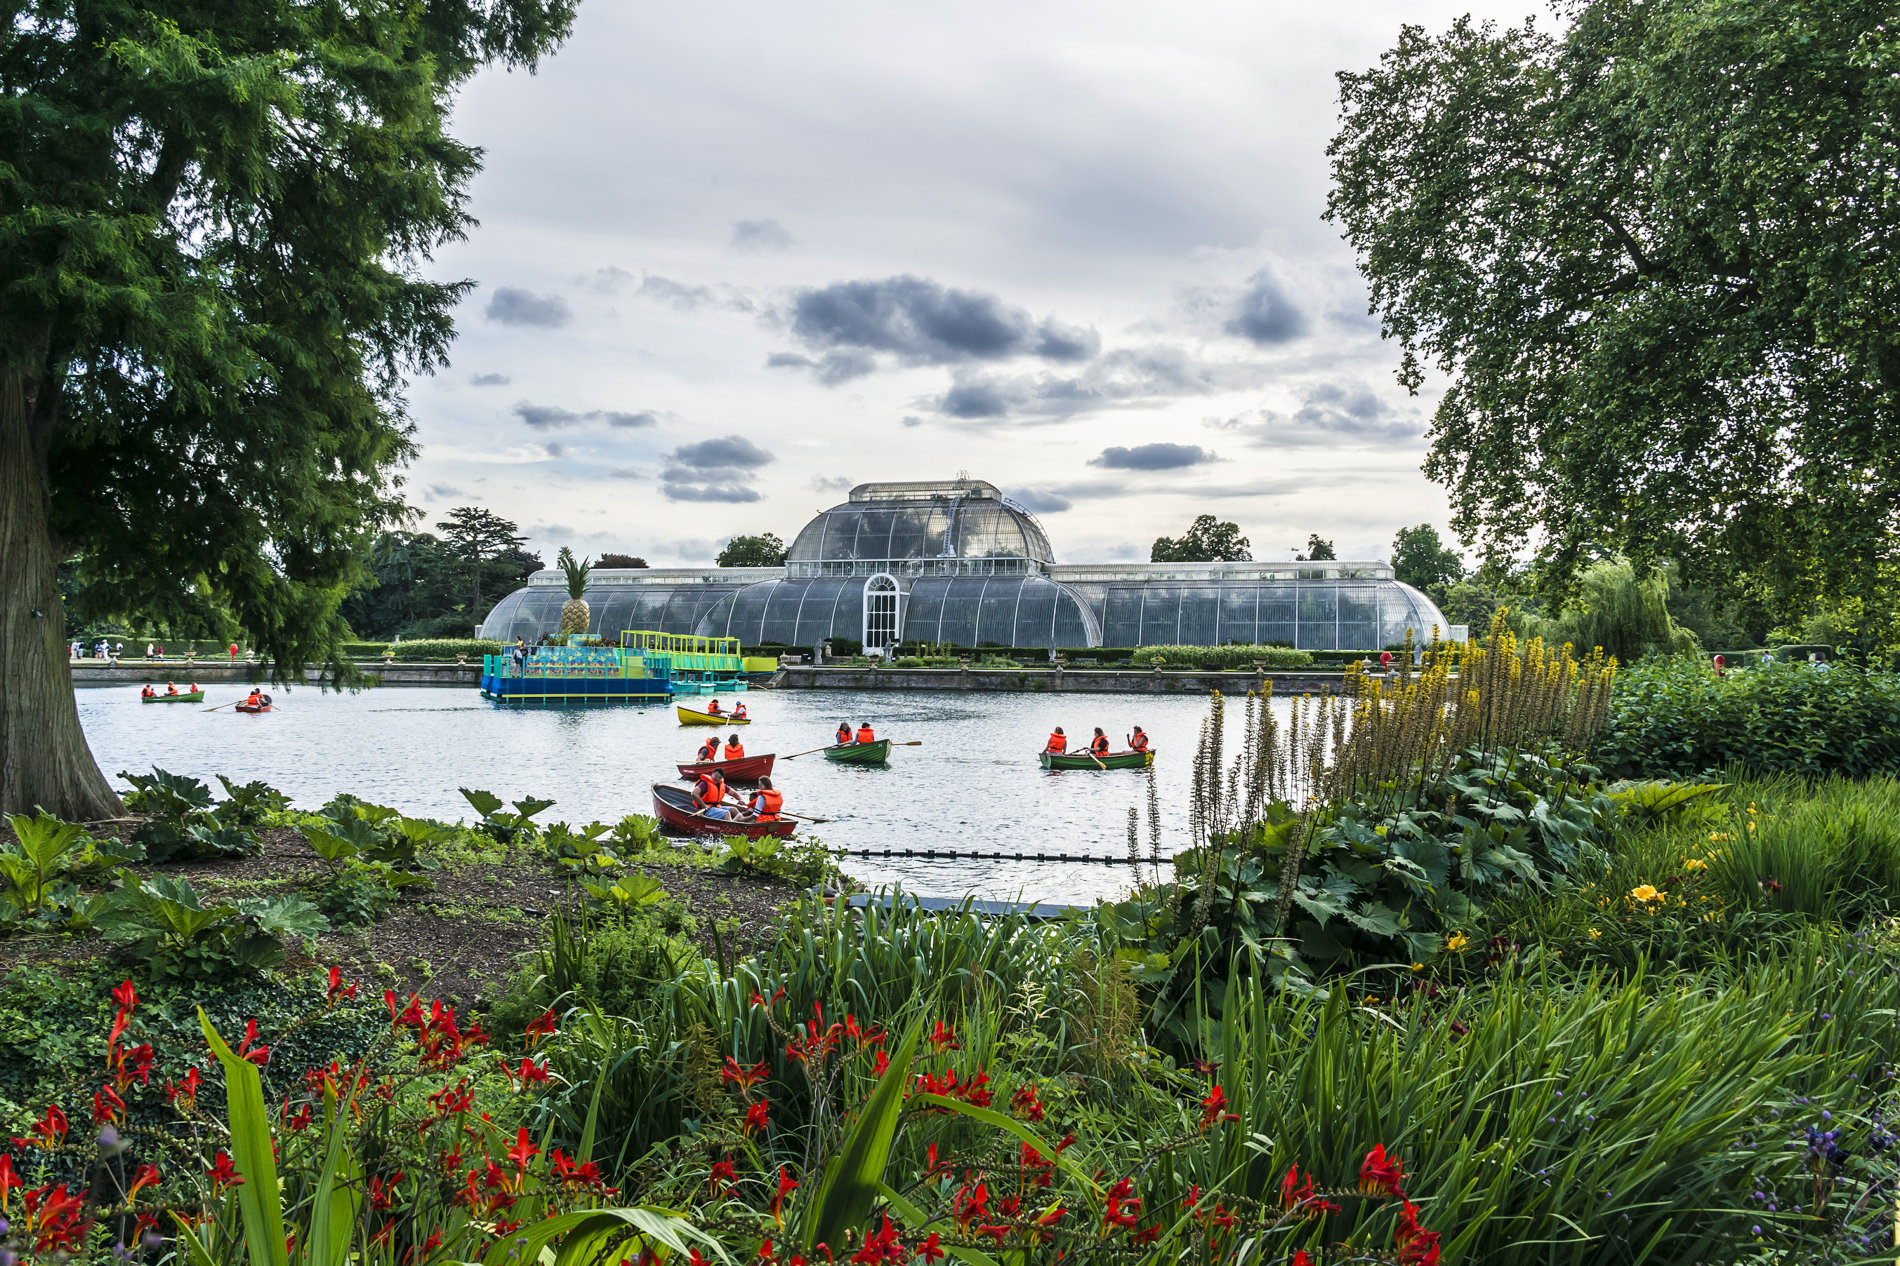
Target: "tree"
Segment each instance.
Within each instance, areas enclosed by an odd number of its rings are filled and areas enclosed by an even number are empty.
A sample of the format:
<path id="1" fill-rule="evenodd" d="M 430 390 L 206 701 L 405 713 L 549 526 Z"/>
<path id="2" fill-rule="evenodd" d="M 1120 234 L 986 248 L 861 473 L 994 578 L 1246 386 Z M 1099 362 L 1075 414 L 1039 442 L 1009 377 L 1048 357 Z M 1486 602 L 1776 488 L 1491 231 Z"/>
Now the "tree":
<path id="1" fill-rule="evenodd" d="M 1151 562 L 1202 562 L 1215 561 L 1238 562 L 1251 561 L 1248 538 L 1240 536 L 1237 523 L 1217 521 L 1213 515 L 1205 514 L 1197 517 L 1180 539 L 1161 537 L 1156 539 L 1151 549 Z"/>
<path id="2" fill-rule="evenodd" d="M 1698 651 L 1700 647 L 1695 634 L 1676 625 L 1667 610 L 1668 581 L 1665 575 L 1656 571 L 1643 578 L 1626 563 L 1607 561 L 1594 563 L 1580 574 L 1579 601 L 1557 618 L 1533 623 L 1537 633 L 1552 643 L 1570 643 L 1580 656 L 1598 648 L 1626 663 L 1647 655 Z"/>
<path id="3" fill-rule="evenodd" d="M 720 567 L 774 567 L 783 565 L 786 551 L 783 541 L 774 534 L 767 533 L 759 536 L 736 536 L 729 541 L 717 557 L 716 565 Z"/>
<path id="4" fill-rule="evenodd" d="M 487 611 L 482 601 L 483 582 L 497 576 L 496 564 L 501 563 L 500 577 L 511 579 L 515 570 L 512 560 L 526 554 L 520 548 L 524 541 L 513 522 L 480 507 L 462 506 L 451 510 L 447 519 L 436 524 L 444 535 L 445 546 L 452 556 L 459 560 L 470 591 L 468 613 L 477 622 Z"/>
<path id="5" fill-rule="evenodd" d="M 646 569 L 650 566 L 644 558 L 621 553 L 608 552 L 599 556 L 595 566 L 605 569 Z"/>
<path id="6" fill-rule="evenodd" d="M 1394 539 L 1392 562 L 1395 578 L 1425 593 L 1442 608 L 1450 587 L 1464 577 L 1464 569 L 1461 556 L 1443 544 L 1435 528 L 1427 523 L 1400 529 Z"/>
<path id="7" fill-rule="evenodd" d="M 1374 70 L 1340 76 L 1342 125 L 1329 150 L 1335 176 L 1327 213 L 1354 247 L 1384 329 L 1403 349 L 1400 382 L 1417 391 L 1431 366 L 1451 378 L 1434 417 L 1426 474 L 1453 489 L 1456 531 L 1496 558 L 1535 538 L 1549 592 L 1561 595 L 1596 550 L 1629 556 L 1644 573 L 1673 558 L 1696 584 L 1747 559 L 1785 605 L 1810 592 L 1874 595 L 1900 549 L 1900 254 L 1894 249 L 1900 62 L 1888 9 L 1829 0 L 1604 0 L 1566 7 L 1562 36 L 1460 20 L 1440 37 L 1409 26 Z"/>
<path id="8" fill-rule="evenodd" d="M 469 231 L 464 201 L 480 155 L 445 132 L 457 88 L 490 60 L 531 67 L 570 30 L 574 0 L 482 0 L 347 8 L 282 0 L 200 4 L 169 0 L 29 0 L 10 6 L 0 48 L 0 579 L 0 809 L 97 820 L 121 811 L 79 728 L 64 648 L 65 615 L 55 578 L 60 561 L 76 558 L 87 617 L 134 610 L 158 619 L 223 604 L 286 678 L 314 658 L 341 673 L 339 600 L 363 572 L 361 554 L 397 511 L 391 472 L 413 451 L 401 393 L 407 376 L 442 364 L 453 335 L 452 311 L 471 283 L 429 281 L 422 266 L 433 250 Z"/>
<path id="9" fill-rule="evenodd" d="M 1309 535 L 1309 540 L 1305 553 L 1295 552 L 1295 561 L 1311 561 L 1336 560 L 1336 555 L 1332 541 L 1324 539 L 1314 533 Z"/>

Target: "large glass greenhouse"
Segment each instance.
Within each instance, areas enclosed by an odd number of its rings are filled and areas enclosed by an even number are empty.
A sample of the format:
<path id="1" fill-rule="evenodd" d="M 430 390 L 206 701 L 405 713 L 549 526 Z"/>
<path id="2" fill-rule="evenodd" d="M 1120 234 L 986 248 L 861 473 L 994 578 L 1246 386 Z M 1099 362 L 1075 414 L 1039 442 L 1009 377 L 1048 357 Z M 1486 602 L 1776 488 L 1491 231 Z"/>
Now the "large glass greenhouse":
<path id="1" fill-rule="evenodd" d="M 1310 650 L 1373 650 L 1402 641 L 1408 628 L 1420 637 L 1455 634 L 1430 598 L 1398 581 L 1384 562 L 1239 563 L 1066 565 L 1056 563 L 1047 535 L 1033 514 L 984 481 L 869 483 L 853 489 L 846 502 L 820 513 L 798 534 L 782 568 L 596 570 L 589 577 L 590 633 L 611 638 L 629 629 L 739 638 L 746 645 L 813 646 L 835 638 L 883 648 L 901 641 L 939 642 L 961 647 L 1076 648 L 1174 644 L 1283 643 Z M 478 630 L 482 638 L 535 640 L 557 630 L 566 588 L 561 573 L 549 569 L 498 603 Z"/>

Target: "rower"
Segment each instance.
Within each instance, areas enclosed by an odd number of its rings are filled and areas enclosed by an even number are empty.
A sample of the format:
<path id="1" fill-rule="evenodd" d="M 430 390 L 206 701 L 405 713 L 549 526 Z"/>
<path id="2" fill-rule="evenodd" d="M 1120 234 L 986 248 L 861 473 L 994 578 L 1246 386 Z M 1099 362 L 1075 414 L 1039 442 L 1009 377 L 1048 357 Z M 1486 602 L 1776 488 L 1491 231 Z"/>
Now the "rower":
<path id="1" fill-rule="evenodd" d="M 836 732 L 836 743 L 840 746 L 845 746 L 853 744 L 853 730 L 848 720 L 841 723 Z"/>
<path id="2" fill-rule="evenodd" d="M 722 818 L 727 815 L 723 803 L 726 797 L 726 788 L 723 777 L 717 769 L 709 769 L 699 775 L 694 787 L 694 794 L 699 805 L 699 813 L 710 818 Z"/>
<path id="3" fill-rule="evenodd" d="M 194 694 L 199 693 L 199 688 L 194 681 L 193 683 L 191 683 L 187 693 Z"/>
<path id="4" fill-rule="evenodd" d="M 156 693 L 152 687 L 148 684 L 142 688 L 142 698 L 151 698 L 156 697 Z"/>
<path id="5" fill-rule="evenodd" d="M 1045 751 L 1054 754 L 1061 754 L 1066 752 L 1067 741 L 1065 733 L 1062 727 L 1056 726 L 1050 736 Z"/>
<path id="6" fill-rule="evenodd" d="M 775 789 L 770 778 L 760 778 L 758 786 L 748 806 L 759 821 L 779 821 L 784 795 Z"/>
<path id="7" fill-rule="evenodd" d="M 743 720 L 747 719 L 747 711 L 745 703 L 741 700 L 736 702 L 731 716 L 736 720 Z"/>
<path id="8" fill-rule="evenodd" d="M 255 687 L 245 702 L 247 707 L 256 708 L 262 706 L 262 694 L 260 689 Z"/>
<path id="9" fill-rule="evenodd" d="M 724 759 L 729 762 L 743 759 L 745 753 L 738 734 L 735 732 L 730 735 L 724 748 Z"/>
<path id="10" fill-rule="evenodd" d="M 696 752 L 696 760 L 702 763 L 714 761 L 718 759 L 720 751 L 720 742 L 715 733 L 704 742 Z"/>
<path id="11" fill-rule="evenodd" d="M 166 692 L 167 696 L 174 696 L 179 693 L 176 688 L 175 683 L 168 682 L 168 688 Z"/>
<path id="12" fill-rule="evenodd" d="M 1149 747 L 1149 738 L 1140 726 L 1134 726 L 1132 735 L 1128 740 L 1130 750 L 1137 752 L 1146 752 Z"/>
<path id="13" fill-rule="evenodd" d="M 861 745 L 874 743 L 875 739 L 873 728 L 868 721 L 860 724 L 856 733 L 856 743 Z"/>
<path id="14" fill-rule="evenodd" d="M 1090 743 L 1090 753 L 1098 758 L 1108 754 L 1112 748 L 1110 742 L 1101 727 L 1095 727 L 1093 737 Z"/>
<path id="15" fill-rule="evenodd" d="M 706 709 L 707 714 L 717 716 L 723 714 L 719 703 L 716 697 L 711 699 Z"/>

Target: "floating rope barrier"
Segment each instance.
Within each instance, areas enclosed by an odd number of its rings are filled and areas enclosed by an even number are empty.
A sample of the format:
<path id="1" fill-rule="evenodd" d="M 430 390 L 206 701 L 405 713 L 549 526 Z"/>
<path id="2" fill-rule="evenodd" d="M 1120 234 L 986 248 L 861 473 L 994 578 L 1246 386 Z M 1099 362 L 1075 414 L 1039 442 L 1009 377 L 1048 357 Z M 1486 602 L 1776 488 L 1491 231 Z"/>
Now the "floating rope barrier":
<path id="1" fill-rule="evenodd" d="M 880 850 L 839 848 L 826 851 L 838 856 L 872 857 L 930 861 L 990 861 L 1097 863 L 1111 865 L 1143 865 L 1152 862 L 1149 858 L 1132 859 L 1125 856 L 1107 855 L 1072 855 L 1064 853 L 1038 853 L 1034 854 L 926 849 L 888 849 Z"/>

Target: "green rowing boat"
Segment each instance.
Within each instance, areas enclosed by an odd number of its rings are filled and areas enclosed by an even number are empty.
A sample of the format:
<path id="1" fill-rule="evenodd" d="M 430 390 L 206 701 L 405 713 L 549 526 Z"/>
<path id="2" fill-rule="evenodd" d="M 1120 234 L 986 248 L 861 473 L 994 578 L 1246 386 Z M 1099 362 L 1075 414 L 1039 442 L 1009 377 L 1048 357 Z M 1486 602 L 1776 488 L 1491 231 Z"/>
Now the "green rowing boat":
<path id="1" fill-rule="evenodd" d="M 202 701 L 204 694 L 203 690 L 194 692 L 183 692 L 169 695 L 161 694 L 143 697 L 143 703 L 194 703 Z"/>
<path id="2" fill-rule="evenodd" d="M 893 741 L 886 739 L 864 744 L 855 743 L 822 749 L 826 759 L 838 763 L 861 765 L 886 764 Z"/>
<path id="3" fill-rule="evenodd" d="M 1046 751 L 1040 753 L 1040 763 L 1043 769 L 1064 770 L 1082 770 L 1144 768 L 1152 765 L 1155 752 L 1151 749 L 1146 751 L 1126 751 L 1110 753 L 1100 758 L 1098 763 L 1096 758 L 1086 753 L 1057 754 Z"/>

